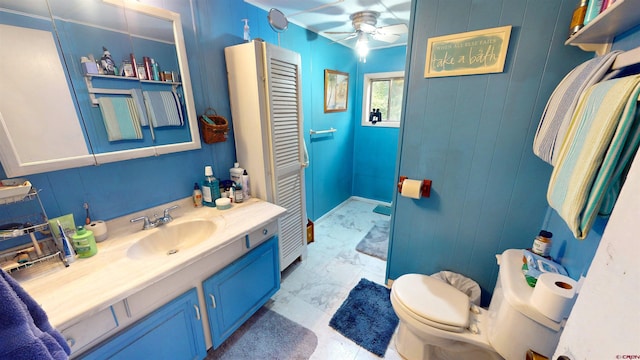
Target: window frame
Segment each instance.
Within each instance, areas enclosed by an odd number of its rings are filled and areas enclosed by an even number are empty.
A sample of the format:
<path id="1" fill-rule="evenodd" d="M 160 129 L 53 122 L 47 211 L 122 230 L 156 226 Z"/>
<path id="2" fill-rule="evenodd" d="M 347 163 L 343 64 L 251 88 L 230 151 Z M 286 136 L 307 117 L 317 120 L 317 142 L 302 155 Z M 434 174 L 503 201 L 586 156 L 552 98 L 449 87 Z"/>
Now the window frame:
<path id="1" fill-rule="evenodd" d="M 373 124 L 369 120 L 372 81 L 384 79 L 404 78 L 405 72 L 403 71 L 394 71 L 390 72 L 368 73 L 364 74 L 363 86 L 362 115 L 361 126 L 390 127 L 399 128 L 401 119 L 395 120 L 386 120 Z M 404 91 L 404 85 L 403 87 L 403 93 Z"/>

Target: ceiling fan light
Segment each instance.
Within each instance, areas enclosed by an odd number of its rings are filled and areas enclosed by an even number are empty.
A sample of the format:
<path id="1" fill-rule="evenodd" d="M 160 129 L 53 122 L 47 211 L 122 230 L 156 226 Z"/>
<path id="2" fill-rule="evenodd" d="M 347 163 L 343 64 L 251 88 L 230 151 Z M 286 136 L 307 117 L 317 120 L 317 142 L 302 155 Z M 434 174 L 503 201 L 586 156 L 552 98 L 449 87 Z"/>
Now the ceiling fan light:
<path id="1" fill-rule="evenodd" d="M 360 33 L 355 48 L 361 60 L 362 61 L 366 61 L 366 56 L 367 56 L 369 52 L 368 41 L 366 34 L 362 33 Z"/>

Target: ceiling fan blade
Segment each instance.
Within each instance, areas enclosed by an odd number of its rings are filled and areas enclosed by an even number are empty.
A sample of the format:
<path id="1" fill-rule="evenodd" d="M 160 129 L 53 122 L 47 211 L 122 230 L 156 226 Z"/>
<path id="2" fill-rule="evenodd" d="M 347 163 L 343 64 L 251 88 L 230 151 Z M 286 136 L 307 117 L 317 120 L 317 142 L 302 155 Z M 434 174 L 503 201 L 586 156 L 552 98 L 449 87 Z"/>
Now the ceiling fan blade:
<path id="1" fill-rule="evenodd" d="M 376 27 L 373 25 L 372 25 L 365 23 L 361 23 L 359 29 L 360 30 L 367 33 L 373 33 L 375 30 L 376 32 Z"/>
<path id="2" fill-rule="evenodd" d="M 373 39 L 380 41 L 391 43 L 394 42 L 399 39 L 400 36 L 396 34 L 389 34 L 376 33 L 372 34 Z"/>
<path id="3" fill-rule="evenodd" d="M 408 32 L 408 29 L 407 25 L 403 24 L 397 24 L 393 25 L 385 26 L 377 28 L 377 32 L 383 34 L 403 34 Z"/>
<path id="4" fill-rule="evenodd" d="M 357 34 L 354 32 L 350 31 L 346 32 L 342 31 L 327 31 L 322 33 L 327 34 Z"/>
<path id="5" fill-rule="evenodd" d="M 331 44 L 336 43 L 337 43 L 352 39 L 358 36 L 357 33 L 352 33 L 352 34 L 344 38 L 332 41 Z"/>
<path id="6" fill-rule="evenodd" d="M 355 33 L 351 34 L 351 35 L 344 38 L 338 41 L 343 41 L 352 39 L 358 36 L 358 34 L 356 33 Z"/>

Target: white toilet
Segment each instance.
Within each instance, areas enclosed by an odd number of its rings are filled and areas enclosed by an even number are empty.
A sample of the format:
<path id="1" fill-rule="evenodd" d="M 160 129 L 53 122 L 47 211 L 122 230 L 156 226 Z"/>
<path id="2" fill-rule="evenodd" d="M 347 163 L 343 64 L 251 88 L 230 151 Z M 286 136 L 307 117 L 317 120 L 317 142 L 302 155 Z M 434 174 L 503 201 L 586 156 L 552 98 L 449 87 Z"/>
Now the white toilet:
<path id="1" fill-rule="evenodd" d="M 395 344 L 400 355 L 409 360 L 436 359 L 467 360 L 499 359 L 516 360 L 524 359 L 529 349 L 551 358 L 558 342 L 564 322 L 556 322 L 539 313 L 529 302 L 533 289 L 527 283 L 522 273 L 522 250 L 511 249 L 498 256 L 499 272 L 490 306 L 488 310 L 470 304 L 468 296 L 451 285 L 427 275 L 415 274 L 406 274 L 393 281 L 391 293 L 391 303 L 400 320 Z"/>

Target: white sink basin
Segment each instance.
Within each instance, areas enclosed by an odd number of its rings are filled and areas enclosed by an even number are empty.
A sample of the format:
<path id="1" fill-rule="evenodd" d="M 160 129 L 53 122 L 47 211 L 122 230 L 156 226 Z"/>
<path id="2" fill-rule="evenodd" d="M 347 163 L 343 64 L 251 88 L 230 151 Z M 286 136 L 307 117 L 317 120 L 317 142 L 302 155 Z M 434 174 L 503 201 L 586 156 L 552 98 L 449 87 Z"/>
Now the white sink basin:
<path id="1" fill-rule="evenodd" d="M 196 245 L 209 238 L 216 230 L 217 226 L 213 221 L 198 219 L 177 223 L 171 223 L 149 230 L 142 230 L 147 232 L 127 250 L 127 257 L 134 259 L 144 259 L 150 256 L 156 256 L 160 255 L 165 256 L 176 254 L 180 251 Z"/>

